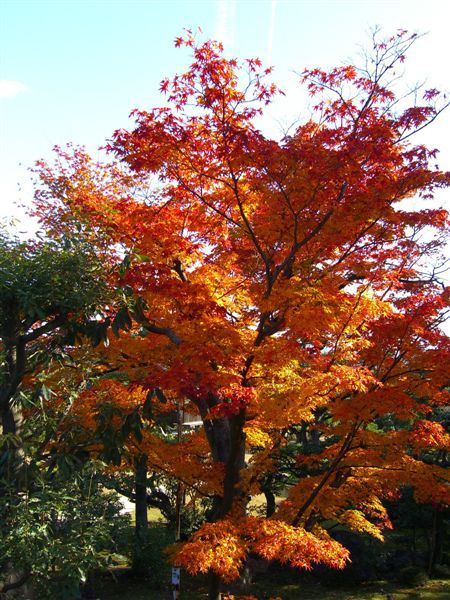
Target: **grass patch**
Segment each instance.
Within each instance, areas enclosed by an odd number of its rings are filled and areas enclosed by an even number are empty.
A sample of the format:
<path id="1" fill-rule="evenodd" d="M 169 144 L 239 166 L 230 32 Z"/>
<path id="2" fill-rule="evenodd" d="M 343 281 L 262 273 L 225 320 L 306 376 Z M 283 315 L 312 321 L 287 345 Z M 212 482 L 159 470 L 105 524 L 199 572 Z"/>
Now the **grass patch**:
<path id="1" fill-rule="evenodd" d="M 270 598 L 280 598 L 284 600 L 429 600 L 447 600 L 450 596 L 450 582 L 443 580 L 431 580 L 419 588 L 401 587 L 393 583 L 384 581 L 334 590 L 317 584 L 291 584 L 287 585 L 273 584 L 269 581 L 264 584 L 256 585 L 248 592 L 260 600 L 270 600 Z M 121 600 L 125 598 L 129 600 L 162 600 L 168 596 L 166 591 L 168 587 L 163 590 L 152 590 L 150 582 L 133 580 L 127 572 L 118 573 L 115 580 L 110 576 L 103 575 L 99 599 L 104 600 Z M 205 600 L 207 596 L 207 587 L 205 578 L 191 578 L 183 573 L 181 600 Z M 239 600 L 239 595 L 235 595 L 235 599 Z"/>
<path id="2" fill-rule="evenodd" d="M 443 579 L 431 579 L 419 587 L 410 586 L 396 582 L 381 581 L 377 582 L 343 587 L 341 583 L 335 589 L 328 582 L 326 586 L 319 583 L 284 583 L 278 572 L 273 578 L 269 571 L 253 584 L 247 594 L 252 595 L 259 600 L 267 600 L 278 598 L 282 600 L 444 600 L 450 599 L 450 581 Z M 158 509 L 149 508 L 149 544 L 148 553 L 149 565 L 155 567 L 153 574 L 147 579 L 136 579 L 132 575 L 128 564 L 122 564 L 108 573 L 104 573 L 98 576 L 96 597 L 101 600 L 164 600 L 171 597 L 169 592 L 170 576 L 170 566 L 164 561 L 163 548 L 173 542 L 173 532 L 168 530 Z M 183 572 L 181 582 L 181 593 L 180 600 L 207 600 L 207 577 L 192 578 Z M 263 508 L 262 498 L 257 498 L 252 509 L 256 510 Z M 155 590 L 155 581 L 159 582 L 159 588 Z M 235 600 L 239 600 L 239 595 L 235 594 Z M 134 535 L 130 527 L 130 536 Z M 133 522 L 134 515 L 130 514 Z"/>

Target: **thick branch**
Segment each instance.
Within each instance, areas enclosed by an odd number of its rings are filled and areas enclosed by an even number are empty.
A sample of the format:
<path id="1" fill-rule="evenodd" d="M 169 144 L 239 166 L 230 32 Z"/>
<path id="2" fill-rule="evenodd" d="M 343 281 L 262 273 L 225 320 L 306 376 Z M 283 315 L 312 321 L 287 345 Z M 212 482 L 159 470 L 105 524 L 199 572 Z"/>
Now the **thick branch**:
<path id="1" fill-rule="evenodd" d="M 23 341 L 25 344 L 29 342 L 37 339 L 46 333 L 53 331 L 63 325 L 66 319 L 65 315 L 58 315 L 57 317 L 41 326 L 31 331 L 27 334 L 21 335 L 19 339 Z"/>
<path id="2" fill-rule="evenodd" d="M 330 465 L 330 466 L 319 483 L 314 489 L 309 497 L 297 512 L 292 522 L 293 526 L 297 526 L 305 512 L 311 505 L 336 469 L 337 467 L 348 451 L 356 433 L 361 423 L 355 423 L 345 439 L 339 452 Z"/>
<path id="3" fill-rule="evenodd" d="M 184 270 L 181 262 L 179 258 L 175 258 L 173 266 L 173 269 L 178 275 L 182 282 L 184 282 L 184 283 L 188 281 L 188 279 Z"/>
<path id="4" fill-rule="evenodd" d="M 3 583 L 0 587 L 0 594 L 4 594 L 12 590 L 17 589 L 23 586 L 32 574 L 30 570 L 26 570 L 20 577 L 14 581 L 7 583 Z"/>
<path id="5" fill-rule="evenodd" d="M 327 212 L 315 227 L 300 241 L 293 244 L 289 254 L 281 264 L 276 267 L 270 278 L 268 289 L 266 295 L 270 295 L 271 290 L 276 280 L 282 271 L 288 275 L 292 270 L 292 266 L 295 259 L 295 256 L 299 250 L 315 237 L 323 228 L 334 213 L 334 207 L 327 211 Z M 343 198 L 348 185 L 346 181 L 341 186 L 339 194 L 336 200 L 336 204 L 339 204 Z"/>

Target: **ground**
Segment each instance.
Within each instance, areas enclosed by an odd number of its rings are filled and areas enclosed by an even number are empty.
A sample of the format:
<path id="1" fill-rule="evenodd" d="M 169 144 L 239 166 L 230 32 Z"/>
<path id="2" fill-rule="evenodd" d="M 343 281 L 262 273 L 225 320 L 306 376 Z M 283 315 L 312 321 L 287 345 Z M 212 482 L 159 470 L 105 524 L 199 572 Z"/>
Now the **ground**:
<path id="1" fill-rule="evenodd" d="M 450 581 L 438 580 L 431 580 L 423 586 L 415 588 L 404 588 L 389 582 L 379 582 L 347 588 L 333 589 L 316 584 L 289 585 L 271 584 L 265 580 L 264 585 L 255 585 L 251 592 L 259 600 L 267 600 L 271 599 L 284 600 L 411 600 L 448 600 L 450 596 Z M 164 600 L 170 597 L 164 590 L 151 590 L 147 583 L 134 581 L 126 577 L 119 577 L 115 582 L 111 577 L 109 581 L 105 580 L 101 588 L 100 600 L 152 600 Z M 182 591 L 181 600 L 203 600 L 207 598 L 206 585 L 202 582 L 195 582 L 185 576 L 182 580 Z M 234 600 L 238 600 L 239 596 L 231 596 Z"/>
<path id="2" fill-rule="evenodd" d="M 450 580 L 432 579 L 420 587 L 407 587 L 393 581 L 380 581 L 364 584 L 345 586 L 334 586 L 329 580 L 325 586 L 315 582 L 285 583 L 282 576 L 267 572 L 260 575 L 248 592 L 246 598 L 252 596 L 258 600 L 450 600 Z M 95 598 L 100 600 L 164 600 L 172 598 L 171 593 L 167 591 L 170 578 L 170 567 L 165 563 L 162 550 L 167 544 L 172 542 L 172 535 L 162 523 L 162 515 L 157 509 L 151 508 L 148 512 L 151 533 L 150 538 L 155 545 L 149 548 L 151 559 L 149 564 L 155 564 L 155 558 L 158 557 L 154 577 L 149 581 L 136 580 L 131 575 L 129 566 L 124 563 L 119 565 L 108 574 L 100 575 L 95 587 L 97 593 Z M 205 577 L 191 578 L 183 572 L 181 583 L 181 592 L 180 600 L 207 600 L 207 582 Z M 228 600 L 238 600 L 244 596 L 230 595 Z M 132 524 L 134 521 L 131 503 L 129 507 Z M 155 589 L 155 576 L 160 588 Z"/>

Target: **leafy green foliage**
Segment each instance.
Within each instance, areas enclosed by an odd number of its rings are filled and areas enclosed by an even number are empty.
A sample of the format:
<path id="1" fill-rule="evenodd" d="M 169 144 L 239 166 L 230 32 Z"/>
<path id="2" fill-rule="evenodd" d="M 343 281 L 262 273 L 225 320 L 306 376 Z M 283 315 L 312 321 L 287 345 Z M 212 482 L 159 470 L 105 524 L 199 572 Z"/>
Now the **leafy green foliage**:
<path id="1" fill-rule="evenodd" d="M 428 581 L 428 577 L 426 573 L 420 567 L 414 566 L 409 566 L 400 570 L 397 576 L 398 581 L 403 584 L 408 585 L 416 586 L 420 586 L 424 584 Z"/>
<path id="2" fill-rule="evenodd" d="M 128 517 L 118 515 L 121 508 L 117 495 L 110 492 L 106 493 L 98 484 L 92 465 L 88 465 L 75 480 L 57 478 L 38 486 L 21 497 L 19 502 L 10 503 L 10 499 L 3 499 L 0 508 L 6 521 L 0 531 L 0 566 L 4 567 L 8 562 L 21 572 L 31 574 L 39 598 L 53 600 L 78 598 L 80 584 L 86 581 L 90 570 L 110 564 L 113 553 L 117 550 L 115 541 L 122 538 L 129 524 Z"/>
<path id="3" fill-rule="evenodd" d="M 11 311 L 20 319 L 23 333 L 36 322 L 57 315 L 74 315 L 78 314 L 91 315 L 100 302 L 105 300 L 105 292 L 103 267 L 95 256 L 92 247 L 82 241 L 66 238 L 61 241 L 52 240 L 25 242 L 9 238 L 4 232 L 0 232 L 0 333 L 11 320 Z"/>

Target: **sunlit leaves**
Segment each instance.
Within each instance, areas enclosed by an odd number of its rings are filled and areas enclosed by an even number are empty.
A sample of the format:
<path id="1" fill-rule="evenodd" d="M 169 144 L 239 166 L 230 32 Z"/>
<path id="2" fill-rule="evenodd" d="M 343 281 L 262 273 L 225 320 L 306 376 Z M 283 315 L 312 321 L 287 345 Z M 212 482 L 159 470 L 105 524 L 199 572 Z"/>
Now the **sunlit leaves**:
<path id="1" fill-rule="evenodd" d="M 249 517 L 234 523 L 229 520 L 204 525 L 193 535 L 191 540 L 181 547 L 173 549 L 172 560 L 184 567 L 192 574 L 205 573 L 211 570 L 217 573 L 226 581 L 236 579 L 247 553 L 252 552 L 268 560 L 277 560 L 285 564 L 310 570 L 313 564 L 322 563 L 338 568 L 343 568 L 349 557 L 348 552 L 341 545 L 334 541 L 322 530 L 311 533 L 299 528 L 295 528 L 276 520 L 266 520 L 253 517 Z"/>

